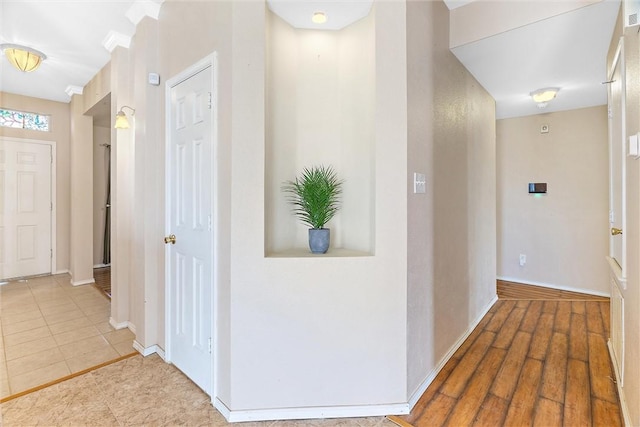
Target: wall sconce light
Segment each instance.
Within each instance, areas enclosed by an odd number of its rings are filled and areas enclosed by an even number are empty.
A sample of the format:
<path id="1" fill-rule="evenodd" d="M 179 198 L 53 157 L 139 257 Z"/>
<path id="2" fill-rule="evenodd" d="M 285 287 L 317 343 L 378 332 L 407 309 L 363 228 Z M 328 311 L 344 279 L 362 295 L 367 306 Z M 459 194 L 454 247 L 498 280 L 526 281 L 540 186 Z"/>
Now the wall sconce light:
<path id="1" fill-rule="evenodd" d="M 326 23 L 327 19 L 327 17 L 325 13 L 323 12 L 314 12 L 312 16 L 312 22 L 318 24 L 322 24 Z"/>
<path id="2" fill-rule="evenodd" d="M 560 89 L 561 88 L 548 87 L 550 88 L 542 88 L 530 93 L 531 98 L 532 97 L 533 101 L 537 103 L 539 108 L 545 108 L 549 101 L 553 100 L 556 96 Z"/>
<path id="3" fill-rule="evenodd" d="M 47 57 L 44 53 L 28 47 L 14 44 L 1 44 L 0 47 L 8 61 L 18 70 L 24 72 L 30 72 L 36 70 Z"/>
<path id="4" fill-rule="evenodd" d="M 132 117 L 135 113 L 135 109 L 131 107 L 125 105 L 120 109 L 116 115 L 115 124 L 114 128 L 119 129 L 128 129 L 130 126 L 129 122 L 126 115 L 122 109 L 127 108 L 131 110 L 131 113 Z"/>

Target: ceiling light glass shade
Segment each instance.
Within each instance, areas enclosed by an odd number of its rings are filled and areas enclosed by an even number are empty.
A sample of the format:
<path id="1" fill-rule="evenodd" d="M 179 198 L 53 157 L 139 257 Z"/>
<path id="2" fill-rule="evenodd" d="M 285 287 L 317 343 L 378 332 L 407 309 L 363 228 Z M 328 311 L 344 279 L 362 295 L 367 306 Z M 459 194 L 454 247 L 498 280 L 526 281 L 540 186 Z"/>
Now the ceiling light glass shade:
<path id="1" fill-rule="evenodd" d="M 46 59 L 46 55 L 34 49 L 23 46 L 11 44 L 2 44 L 0 47 L 3 51 L 8 61 L 17 69 L 24 72 L 30 72 L 35 70 L 41 65 L 42 61 Z"/>
<path id="2" fill-rule="evenodd" d="M 129 122 L 124 112 L 123 111 L 119 111 L 116 116 L 115 125 L 114 127 L 117 129 L 126 129 L 130 128 Z"/>
<path id="3" fill-rule="evenodd" d="M 322 24 L 326 22 L 327 20 L 326 14 L 323 12 L 315 12 L 312 17 L 312 22 L 318 24 Z"/>
<path id="4" fill-rule="evenodd" d="M 546 103 L 554 99 L 560 89 L 558 88 L 543 88 L 545 89 L 540 89 L 530 93 L 531 98 L 532 97 L 533 101 L 539 104 L 542 103 Z"/>

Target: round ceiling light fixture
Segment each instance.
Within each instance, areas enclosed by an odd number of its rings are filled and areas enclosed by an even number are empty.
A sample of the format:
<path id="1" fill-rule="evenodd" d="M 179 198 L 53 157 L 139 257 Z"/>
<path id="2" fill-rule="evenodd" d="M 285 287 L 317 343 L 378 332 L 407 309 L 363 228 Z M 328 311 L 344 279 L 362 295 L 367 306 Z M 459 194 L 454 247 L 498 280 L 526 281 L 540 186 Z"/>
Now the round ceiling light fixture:
<path id="1" fill-rule="evenodd" d="M 318 12 L 314 12 L 312 16 L 312 22 L 318 24 L 322 24 L 326 23 L 327 19 L 326 13 L 319 11 Z"/>
<path id="2" fill-rule="evenodd" d="M 0 48 L 9 62 L 18 70 L 24 72 L 31 72 L 37 69 L 43 61 L 47 58 L 45 54 L 39 51 L 29 47 L 13 44 L 0 44 Z"/>
<path id="3" fill-rule="evenodd" d="M 556 98 L 558 92 L 559 92 L 560 88 L 554 87 L 550 87 L 546 88 L 542 88 L 530 93 L 531 98 L 532 97 L 533 101 L 537 103 L 539 108 L 543 108 L 547 106 L 548 102 Z"/>

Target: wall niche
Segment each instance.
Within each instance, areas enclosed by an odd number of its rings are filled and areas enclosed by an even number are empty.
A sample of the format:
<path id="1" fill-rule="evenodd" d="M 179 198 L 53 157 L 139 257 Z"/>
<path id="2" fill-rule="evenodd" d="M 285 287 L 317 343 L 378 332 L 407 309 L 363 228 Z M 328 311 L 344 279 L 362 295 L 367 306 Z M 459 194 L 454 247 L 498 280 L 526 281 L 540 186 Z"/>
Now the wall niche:
<path id="1" fill-rule="evenodd" d="M 331 165 L 344 180 L 341 210 L 327 225 L 331 230 L 331 248 L 325 256 L 366 256 L 375 253 L 375 85 L 375 8 L 368 16 L 340 30 L 322 30 L 296 29 L 267 9 L 266 83 L 265 200 L 265 257 L 297 257 L 310 255 L 307 242 L 307 227 L 299 222 L 292 212 L 281 189 L 284 182 L 293 179 L 306 167 L 317 165 Z"/>

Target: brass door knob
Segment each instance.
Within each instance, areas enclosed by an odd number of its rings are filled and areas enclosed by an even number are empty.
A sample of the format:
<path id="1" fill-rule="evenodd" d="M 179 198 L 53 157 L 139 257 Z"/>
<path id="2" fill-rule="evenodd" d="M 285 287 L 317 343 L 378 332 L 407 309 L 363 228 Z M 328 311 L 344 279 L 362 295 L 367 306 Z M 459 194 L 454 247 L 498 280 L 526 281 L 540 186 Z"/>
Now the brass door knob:
<path id="1" fill-rule="evenodd" d="M 611 229 L 611 235 L 613 236 L 617 235 L 621 235 L 623 233 L 622 230 L 617 228 L 613 227 Z"/>
<path id="2" fill-rule="evenodd" d="M 167 244 L 172 243 L 170 244 L 175 244 L 176 242 L 176 236 L 173 234 L 172 234 L 169 236 L 164 238 L 164 243 Z"/>

